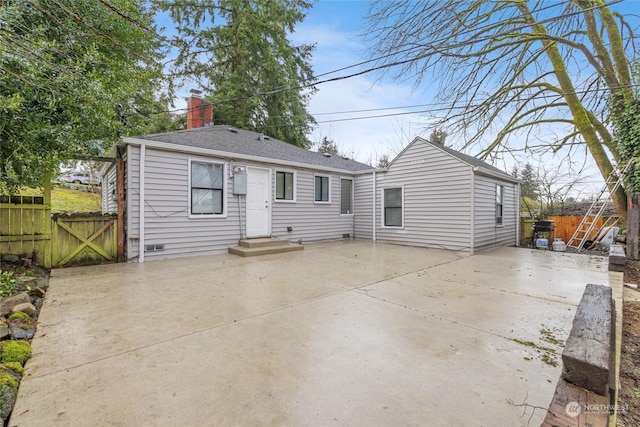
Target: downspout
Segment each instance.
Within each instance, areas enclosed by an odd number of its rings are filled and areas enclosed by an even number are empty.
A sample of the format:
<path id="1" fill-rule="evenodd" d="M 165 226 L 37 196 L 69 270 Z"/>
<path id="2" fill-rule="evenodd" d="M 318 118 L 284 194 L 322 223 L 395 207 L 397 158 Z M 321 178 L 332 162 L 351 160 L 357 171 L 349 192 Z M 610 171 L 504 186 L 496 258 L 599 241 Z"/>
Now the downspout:
<path id="1" fill-rule="evenodd" d="M 471 256 L 474 255 L 475 243 L 475 172 L 473 168 L 471 170 L 471 180 L 470 185 L 471 189 L 470 194 L 470 249 L 469 251 Z"/>
<path id="2" fill-rule="evenodd" d="M 376 184 L 376 173 L 374 170 L 373 174 L 372 187 L 373 196 L 372 203 L 372 241 L 375 242 L 377 238 L 376 233 L 376 191 L 377 193 Z"/>
<path id="3" fill-rule="evenodd" d="M 139 174 L 139 178 L 140 182 L 139 187 L 139 261 L 140 263 L 144 262 L 144 249 L 145 245 L 144 232 L 144 222 L 145 218 L 144 214 L 145 182 L 145 164 L 146 146 L 142 143 L 140 147 Z"/>
<path id="4" fill-rule="evenodd" d="M 516 247 L 520 247 L 520 213 L 519 215 L 520 208 L 519 204 L 520 198 L 520 185 L 521 184 L 517 183 L 513 185 L 515 185 L 516 189 L 515 194 L 516 192 L 516 197 L 514 202 L 515 206 L 516 228 L 515 238 L 516 242 L 515 243 Z"/>
<path id="5" fill-rule="evenodd" d="M 126 240 L 124 222 L 124 189 L 125 167 L 122 151 L 123 147 L 119 146 L 116 146 L 117 168 L 117 175 L 116 179 L 117 193 L 117 258 L 118 262 L 125 262 L 125 242 Z M 104 185 L 103 188 L 107 188 Z"/>

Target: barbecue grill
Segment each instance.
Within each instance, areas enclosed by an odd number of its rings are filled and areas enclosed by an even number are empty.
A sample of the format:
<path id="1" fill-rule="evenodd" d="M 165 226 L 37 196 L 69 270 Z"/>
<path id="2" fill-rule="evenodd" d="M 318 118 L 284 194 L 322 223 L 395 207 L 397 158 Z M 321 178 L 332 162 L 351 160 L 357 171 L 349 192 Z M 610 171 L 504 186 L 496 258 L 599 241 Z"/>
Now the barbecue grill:
<path id="1" fill-rule="evenodd" d="M 550 245 L 549 242 L 552 242 L 554 237 L 555 222 L 552 220 L 542 220 L 534 223 L 533 230 L 533 247 L 540 249 L 549 249 Z"/>
<path id="2" fill-rule="evenodd" d="M 545 233 L 552 232 L 553 232 L 555 228 L 555 222 L 552 220 L 542 220 L 534 223 L 534 225 L 533 229 L 534 233 L 547 232 Z"/>

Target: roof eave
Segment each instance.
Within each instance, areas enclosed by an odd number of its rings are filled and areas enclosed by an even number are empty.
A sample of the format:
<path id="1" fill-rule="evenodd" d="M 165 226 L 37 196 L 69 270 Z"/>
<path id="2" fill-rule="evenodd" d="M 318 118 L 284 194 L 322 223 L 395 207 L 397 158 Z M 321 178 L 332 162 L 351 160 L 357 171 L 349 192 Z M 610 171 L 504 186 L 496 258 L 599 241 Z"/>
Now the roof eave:
<path id="1" fill-rule="evenodd" d="M 523 182 L 522 181 L 505 173 L 505 174 L 495 172 L 488 169 L 476 166 L 473 166 L 474 173 L 485 176 L 502 180 L 519 184 Z"/>
<path id="2" fill-rule="evenodd" d="M 243 154 L 210 149 L 162 142 L 152 140 L 129 137 L 125 137 L 122 141 L 126 144 L 134 145 L 138 146 L 143 145 L 168 151 L 181 152 L 191 154 L 197 154 L 238 160 L 253 161 L 263 163 L 268 163 L 292 167 L 297 167 L 338 173 L 355 175 L 360 172 L 347 169 L 334 168 L 320 165 L 276 159 L 266 157 Z"/>

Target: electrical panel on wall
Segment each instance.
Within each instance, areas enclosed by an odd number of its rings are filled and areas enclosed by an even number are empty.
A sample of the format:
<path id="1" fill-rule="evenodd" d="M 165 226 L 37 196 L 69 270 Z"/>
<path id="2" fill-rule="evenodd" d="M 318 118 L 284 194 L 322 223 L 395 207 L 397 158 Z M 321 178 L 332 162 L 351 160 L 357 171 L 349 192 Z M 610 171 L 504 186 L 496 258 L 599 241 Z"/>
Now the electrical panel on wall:
<path id="1" fill-rule="evenodd" d="M 246 173 L 235 173 L 233 177 L 233 195 L 247 195 L 247 177 Z"/>

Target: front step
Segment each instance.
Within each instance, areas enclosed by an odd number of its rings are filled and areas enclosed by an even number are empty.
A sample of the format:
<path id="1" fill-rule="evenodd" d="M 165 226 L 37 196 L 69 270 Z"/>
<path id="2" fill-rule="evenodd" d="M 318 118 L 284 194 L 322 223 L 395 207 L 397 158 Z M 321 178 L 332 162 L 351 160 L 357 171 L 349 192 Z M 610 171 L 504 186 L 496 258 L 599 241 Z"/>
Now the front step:
<path id="1" fill-rule="evenodd" d="M 260 239 L 246 239 L 239 242 L 240 246 L 232 247 L 227 248 L 229 253 L 244 257 L 258 256 L 262 255 L 283 253 L 303 250 L 304 246 L 297 244 L 292 244 L 287 241 L 276 238 L 262 238 Z"/>
<path id="2" fill-rule="evenodd" d="M 239 241 L 239 245 L 243 247 L 249 248 L 253 248 L 275 246 L 287 245 L 290 243 L 286 240 L 283 240 L 276 237 L 269 237 L 266 238 L 243 239 Z"/>

